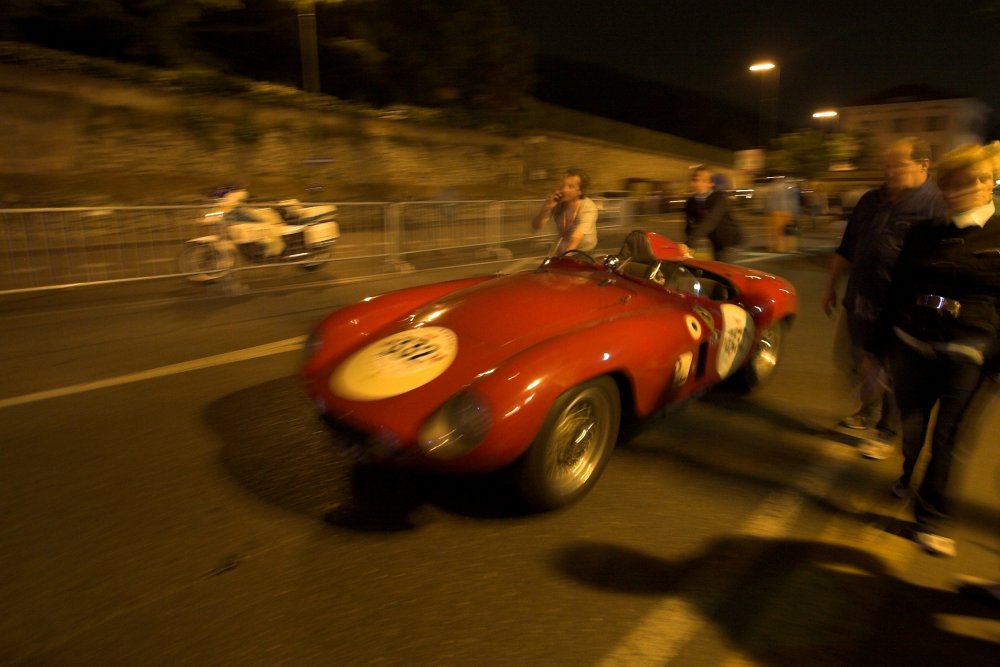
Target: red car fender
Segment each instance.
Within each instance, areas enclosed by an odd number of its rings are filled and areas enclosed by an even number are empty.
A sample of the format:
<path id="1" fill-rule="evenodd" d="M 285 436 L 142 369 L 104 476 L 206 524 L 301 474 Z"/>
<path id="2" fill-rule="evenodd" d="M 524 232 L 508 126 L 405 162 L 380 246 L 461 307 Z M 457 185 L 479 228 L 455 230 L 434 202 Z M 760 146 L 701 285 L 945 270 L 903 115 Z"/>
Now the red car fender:
<path id="1" fill-rule="evenodd" d="M 738 300 L 746 307 L 753 317 L 759 330 L 763 330 L 775 322 L 794 317 L 798 308 L 798 299 L 797 294 L 793 286 L 785 280 L 765 274 L 763 278 L 756 280 L 747 280 L 743 285 L 739 286 L 740 296 Z"/>
<path id="2" fill-rule="evenodd" d="M 795 315 L 798 308 L 798 298 L 794 286 L 786 279 L 764 272 L 736 265 L 703 260 L 690 260 L 685 264 L 702 268 L 725 277 L 732 281 L 739 293 L 734 302 L 738 303 L 750 312 L 759 330 L 765 329 L 773 323 Z"/>
<path id="3" fill-rule="evenodd" d="M 487 470 L 500 468 L 516 460 L 534 441 L 553 403 L 563 393 L 591 379 L 605 375 L 616 375 L 628 382 L 637 414 L 645 417 L 664 404 L 693 391 L 696 387 L 677 388 L 673 385 L 677 359 L 682 353 L 695 351 L 707 334 L 707 328 L 695 336 L 689 331 L 684 312 L 671 311 L 624 317 L 551 339 L 515 354 L 496 369 L 473 382 L 468 389 L 487 402 L 491 409 L 493 424 L 484 440 L 466 455 L 452 462 L 449 467 L 471 470 Z M 661 332 L 665 339 L 651 345 L 650 332 Z"/>

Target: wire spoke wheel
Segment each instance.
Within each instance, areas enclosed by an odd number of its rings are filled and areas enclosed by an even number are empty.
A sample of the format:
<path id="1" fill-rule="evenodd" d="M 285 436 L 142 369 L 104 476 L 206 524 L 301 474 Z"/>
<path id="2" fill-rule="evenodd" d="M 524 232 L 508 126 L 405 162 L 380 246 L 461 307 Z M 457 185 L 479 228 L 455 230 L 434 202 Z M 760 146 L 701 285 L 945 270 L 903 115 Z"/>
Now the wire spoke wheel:
<path id="1" fill-rule="evenodd" d="M 761 332 L 759 339 L 752 349 L 748 361 L 725 383 L 729 388 L 739 393 L 744 394 L 750 393 L 770 380 L 781 360 L 782 356 L 785 334 L 789 324 L 787 320 L 773 322 L 766 329 Z"/>
<path id="2" fill-rule="evenodd" d="M 616 385 L 610 378 L 599 378 L 568 391 L 556 401 L 540 433 L 522 461 L 521 478 L 522 494 L 534 509 L 552 509 L 572 502 L 585 493 L 596 481 L 611 454 L 617 437 L 620 418 L 620 401 Z"/>
<path id="3" fill-rule="evenodd" d="M 776 322 L 763 332 L 759 342 L 753 351 L 750 363 L 752 370 L 757 382 L 761 384 L 767 381 L 773 373 L 778 364 L 783 340 L 783 326 L 781 322 Z"/>

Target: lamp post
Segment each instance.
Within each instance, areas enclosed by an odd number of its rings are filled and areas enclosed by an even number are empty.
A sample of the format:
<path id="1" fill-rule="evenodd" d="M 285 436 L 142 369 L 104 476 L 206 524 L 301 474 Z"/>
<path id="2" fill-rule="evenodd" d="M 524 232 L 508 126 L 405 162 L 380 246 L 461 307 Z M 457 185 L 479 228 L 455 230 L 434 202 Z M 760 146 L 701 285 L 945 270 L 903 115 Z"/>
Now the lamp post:
<path id="1" fill-rule="evenodd" d="M 307 92 L 318 93 L 320 89 L 318 63 L 318 52 L 315 7 L 315 0 L 297 0 L 296 5 L 297 9 L 300 50 L 302 69 L 303 89 Z"/>
<path id="2" fill-rule="evenodd" d="M 765 140 L 769 141 L 775 137 L 778 111 L 778 96 L 780 81 L 780 67 L 771 61 L 752 64 L 749 68 L 750 72 L 761 74 L 760 108 L 759 143 L 763 148 Z M 774 72 L 774 82 L 769 92 L 767 84 L 767 72 Z"/>

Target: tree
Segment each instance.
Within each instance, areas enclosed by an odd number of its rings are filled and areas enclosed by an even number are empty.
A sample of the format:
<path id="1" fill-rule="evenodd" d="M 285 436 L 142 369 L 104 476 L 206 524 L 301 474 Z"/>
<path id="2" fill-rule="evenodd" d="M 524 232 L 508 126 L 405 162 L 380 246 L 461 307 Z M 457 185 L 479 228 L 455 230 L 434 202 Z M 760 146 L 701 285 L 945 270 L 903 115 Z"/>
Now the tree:
<path id="1" fill-rule="evenodd" d="M 473 108 L 508 108 L 517 106 L 534 82 L 533 53 L 527 37 L 512 26 L 505 7 L 498 0 L 374 0 L 363 4 L 367 10 L 353 28 L 351 48 L 367 54 L 366 62 L 375 83 L 383 88 L 388 97 L 396 101 L 438 105 L 458 104 Z"/>
<path id="2" fill-rule="evenodd" d="M 241 0 L 85 0 L 7 0 L 7 5 L 0 19 L 0 33 L 6 39 L 19 39 L 58 49 L 155 65 L 169 65 L 182 64 L 190 58 L 186 49 L 186 27 L 208 10 L 243 6 Z"/>
<path id="3" fill-rule="evenodd" d="M 780 135 L 774 144 L 775 148 L 768 153 L 768 167 L 784 174 L 797 176 L 812 180 L 816 179 L 824 174 L 835 164 L 851 163 L 860 156 L 862 144 L 855 136 L 845 133 L 832 133 L 817 129 L 798 131 Z"/>

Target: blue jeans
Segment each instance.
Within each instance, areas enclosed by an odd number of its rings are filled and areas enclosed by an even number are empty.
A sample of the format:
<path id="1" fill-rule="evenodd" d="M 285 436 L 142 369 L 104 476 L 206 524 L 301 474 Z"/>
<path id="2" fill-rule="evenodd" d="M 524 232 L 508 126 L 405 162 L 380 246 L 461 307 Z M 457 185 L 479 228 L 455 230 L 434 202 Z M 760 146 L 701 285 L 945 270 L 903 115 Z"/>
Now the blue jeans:
<path id="1" fill-rule="evenodd" d="M 901 482 L 908 486 L 926 439 L 934 406 L 939 406 L 931 437 L 931 457 L 916 495 L 914 516 L 921 528 L 937 534 L 943 534 L 951 513 L 948 488 L 957 458 L 956 443 L 968 442 L 968 438 L 958 439 L 958 432 L 971 400 L 984 378 L 983 366 L 940 356 L 933 358 L 925 357 L 897 339 L 890 353 L 889 361 L 895 395 L 900 414 L 904 461 Z"/>

